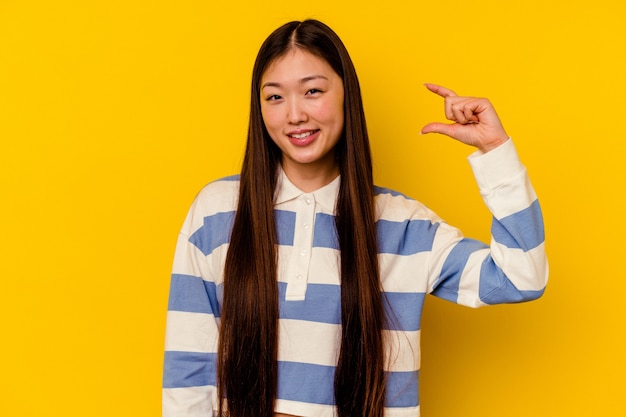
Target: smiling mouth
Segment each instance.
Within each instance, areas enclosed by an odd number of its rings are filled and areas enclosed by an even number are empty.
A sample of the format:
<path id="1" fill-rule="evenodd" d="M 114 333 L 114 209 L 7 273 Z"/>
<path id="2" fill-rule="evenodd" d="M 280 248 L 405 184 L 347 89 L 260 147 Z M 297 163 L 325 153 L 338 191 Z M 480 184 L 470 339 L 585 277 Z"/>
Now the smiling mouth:
<path id="1" fill-rule="evenodd" d="M 295 134 L 287 135 L 290 137 L 296 139 L 304 139 L 318 132 L 318 130 L 314 130 L 306 132 Z"/>

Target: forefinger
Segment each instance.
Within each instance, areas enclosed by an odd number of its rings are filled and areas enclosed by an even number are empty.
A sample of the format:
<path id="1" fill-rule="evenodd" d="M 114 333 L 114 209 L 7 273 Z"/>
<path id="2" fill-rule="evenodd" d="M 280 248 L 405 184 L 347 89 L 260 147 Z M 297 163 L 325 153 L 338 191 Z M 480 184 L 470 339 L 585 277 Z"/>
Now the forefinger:
<path id="1" fill-rule="evenodd" d="M 456 97 L 457 95 L 455 92 L 442 86 L 437 85 L 435 84 L 425 83 L 426 88 L 432 92 L 444 98 L 451 97 Z"/>

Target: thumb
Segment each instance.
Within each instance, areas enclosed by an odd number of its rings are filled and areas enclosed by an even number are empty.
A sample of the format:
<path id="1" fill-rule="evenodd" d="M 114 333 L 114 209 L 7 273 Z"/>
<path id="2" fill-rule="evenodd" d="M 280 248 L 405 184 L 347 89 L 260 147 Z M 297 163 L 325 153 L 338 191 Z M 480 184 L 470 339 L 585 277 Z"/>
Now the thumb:
<path id="1" fill-rule="evenodd" d="M 452 125 L 448 124 L 440 123 L 429 123 L 422 128 L 421 133 L 424 134 L 433 133 L 437 133 L 452 137 L 453 137 L 453 133 L 454 129 Z"/>

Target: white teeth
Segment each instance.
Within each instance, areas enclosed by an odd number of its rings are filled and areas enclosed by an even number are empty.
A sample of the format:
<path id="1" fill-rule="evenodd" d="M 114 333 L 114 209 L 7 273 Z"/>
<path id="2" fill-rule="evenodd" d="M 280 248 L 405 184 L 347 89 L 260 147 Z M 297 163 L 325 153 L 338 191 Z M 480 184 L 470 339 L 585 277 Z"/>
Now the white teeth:
<path id="1" fill-rule="evenodd" d="M 311 131 L 304 133 L 300 134 L 296 134 L 290 135 L 294 138 L 298 139 L 302 139 L 307 137 L 313 134 L 314 132 L 312 131 Z"/>

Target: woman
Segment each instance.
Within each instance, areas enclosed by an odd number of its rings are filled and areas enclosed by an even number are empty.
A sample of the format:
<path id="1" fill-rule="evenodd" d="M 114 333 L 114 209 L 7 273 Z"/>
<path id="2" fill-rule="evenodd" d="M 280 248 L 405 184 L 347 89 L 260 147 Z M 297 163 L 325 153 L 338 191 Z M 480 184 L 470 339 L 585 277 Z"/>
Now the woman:
<path id="1" fill-rule="evenodd" d="M 373 186 L 369 143 L 358 80 L 348 53 L 337 35 L 320 21 L 289 22 L 272 33 L 262 45 L 253 69 L 250 119 L 247 146 L 241 175 L 210 183 L 200 192 L 189 212 L 179 238 L 172 277 L 165 356 L 163 408 L 165 416 L 208 416 L 227 412 L 231 417 L 284 415 L 309 416 L 419 416 L 418 389 L 420 318 L 425 293 L 470 306 L 531 300 L 541 295 L 548 279 L 541 212 L 526 173 L 490 102 L 485 99 L 460 97 L 443 87 L 427 84 L 427 88 L 445 99 L 445 114 L 452 124 L 429 123 L 422 133 L 442 133 L 479 149 L 469 158 L 482 193 L 494 217 L 492 247 L 467 239 L 420 203 L 395 192 Z"/>

